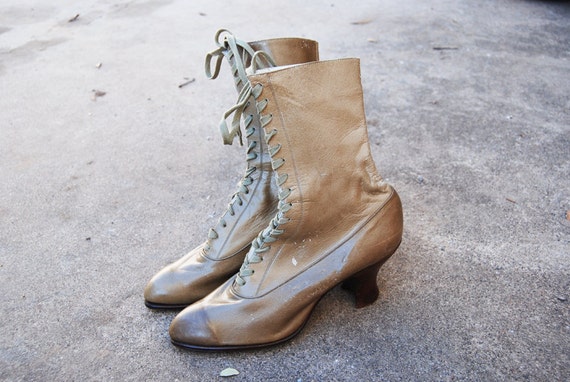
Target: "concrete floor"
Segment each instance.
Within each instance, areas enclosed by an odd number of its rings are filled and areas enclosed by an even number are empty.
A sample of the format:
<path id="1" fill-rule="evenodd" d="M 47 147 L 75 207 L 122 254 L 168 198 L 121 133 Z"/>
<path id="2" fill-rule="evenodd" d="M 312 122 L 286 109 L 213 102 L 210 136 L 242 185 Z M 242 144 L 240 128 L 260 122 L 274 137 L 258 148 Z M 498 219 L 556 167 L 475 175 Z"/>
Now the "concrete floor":
<path id="1" fill-rule="evenodd" d="M 240 371 L 235 381 L 507 381 L 568 381 L 570 374 L 570 6 L 564 2 L 519 0 L 457 1 L 441 0 L 357 1 L 147 1 L 101 0 L 72 1 L 4 0 L 0 18 L 0 379 L 8 381 L 101 380 L 211 381 L 227 366 Z M 360 56 L 371 147 L 380 171 L 401 194 L 405 210 L 405 232 L 402 246 L 380 273 L 381 296 L 373 306 L 355 311 L 350 295 L 336 288 L 321 301 L 303 332 L 287 344 L 256 351 L 200 354 L 171 346 L 167 331 L 175 312 L 152 312 L 143 306 L 142 289 L 157 270 L 203 241 L 227 203 L 244 168 L 244 150 L 238 145 L 223 147 L 218 131 L 219 117 L 236 100 L 227 65 L 218 81 L 208 81 L 203 74 L 203 54 L 215 48 L 212 35 L 223 26 L 245 40 L 297 35 L 320 41 L 321 59 Z M 195 82 L 181 88 L 177 85 L 194 78 Z"/>

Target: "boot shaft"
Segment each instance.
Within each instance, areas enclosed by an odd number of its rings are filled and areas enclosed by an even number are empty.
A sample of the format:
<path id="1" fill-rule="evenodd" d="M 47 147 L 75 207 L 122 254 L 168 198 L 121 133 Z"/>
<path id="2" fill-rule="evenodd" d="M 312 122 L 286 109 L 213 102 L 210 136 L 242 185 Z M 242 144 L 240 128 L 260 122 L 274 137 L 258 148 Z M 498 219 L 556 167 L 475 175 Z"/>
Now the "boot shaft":
<path id="1" fill-rule="evenodd" d="M 237 102 L 223 116 L 220 127 L 224 144 L 232 144 L 235 136 L 239 137 L 240 144 L 243 145 L 242 131 L 240 126 L 242 116 L 248 144 L 248 160 L 255 155 L 249 152 L 257 146 L 256 155 L 263 156 L 265 151 L 261 149 L 262 143 L 256 139 L 264 134 L 254 134 L 255 127 L 259 126 L 257 113 L 254 107 L 249 107 L 254 103 L 250 96 L 251 89 L 247 75 L 262 67 L 270 67 L 297 64 L 319 60 L 318 45 L 317 41 L 300 38 L 281 38 L 261 40 L 248 43 L 236 38 L 229 30 L 221 29 L 215 34 L 214 40 L 218 48 L 208 53 L 205 60 L 205 68 L 206 76 L 211 79 L 217 78 L 221 67 L 223 58 L 227 59 L 230 64 L 235 86 L 239 94 Z M 233 114 L 231 128 L 228 128 L 226 119 Z M 212 62 L 215 58 L 215 65 L 212 72 Z"/>
<path id="2" fill-rule="evenodd" d="M 277 38 L 257 41 L 246 43 L 250 46 L 237 45 L 237 55 L 230 50 L 226 51 L 226 57 L 231 66 L 237 91 L 240 92 L 244 86 L 247 80 L 247 74 L 251 74 L 252 58 L 252 52 L 258 52 L 263 51 L 271 58 L 276 66 L 284 66 L 310 62 L 319 61 L 318 44 L 316 41 L 302 38 Z M 260 65 L 267 66 L 267 62 L 261 62 Z"/>
<path id="3" fill-rule="evenodd" d="M 244 235 L 244 229 L 249 232 L 262 229 L 276 212 L 277 202 L 277 190 L 272 178 L 271 160 L 267 151 L 263 131 L 253 97 L 247 96 L 237 118 L 237 129 L 239 129 L 239 115 L 243 116 L 243 126 L 245 131 L 246 157 L 247 166 L 246 175 L 238 185 L 238 190 L 233 196 L 227 210 L 213 229 L 209 233 L 207 242 L 204 248 L 210 258 L 220 260 L 243 249 L 250 241 L 255 232 Z M 253 57 L 258 52 L 262 51 L 271 58 L 272 64 L 302 63 L 318 59 L 318 45 L 315 41 L 299 38 L 280 38 L 247 43 L 236 38 L 229 32 L 224 34 L 222 30 L 216 34 L 216 41 L 219 46 L 217 50 L 209 53 L 206 59 L 206 73 L 211 79 L 217 76 L 221 63 L 220 59 L 224 57 L 230 62 L 236 86 L 241 95 L 250 87 L 249 80 L 244 73 L 251 70 Z M 210 64 L 213 57 L 218 57 L 214 72 L 210 72 Z M 232 132 L 227 132 L 224 143 L 230 143 L 233 139 Z M 262 56 L 260 65 L 265 63 Z M 246 227 L 239 229 L 234 227 Z"/>
<path id="4" fill-rule="evenodd" d="M 306 236 L 317 235 L 321 232 L 339 224 L 351 224 L 371 212 L 384 197 L 389 188 L 377 172 L 370 150 L 365 119 L 359 59 L 342 59 L 263 70 L 258 74 L 250 76 L 251 85 L 261 90 L 257 100 L 260 111 L 261 122 L 265 129 L 269 150 L 272 154 L 272 163 L 277 170 L 280 195 L 284 196 L 280 204 L 288 210 L 283 214 L 287 222 L 279 224 L 279 229 L 284 229 L 283 238 L 300 233 Z"/>
<path id="5" fill-rule="evenodd" d="M 284 66 L 319 61 L 318 43 L 316 41 L 302 38 L 277 38 L 250 42 L 249 44 L 256 53 L 262 51 L 269 55 L 277 66 Z M 264 132 L 260 125 L 259 118 L 255 105 L 255 100 L 250 98 L 250 105 L 246 108 L 245 113 L 244 124 L 248 124 L 250 119 L 255 126 L 258 126 L 258 133 L 247 139 L 252 140 L 256 140 L 256 145 L 259 147 L 258 154 L 260 158 L 259 166 L 269 167 L 270 159 L 265 148 Z M 252 67 L 251 56 L 248 54 L 244 61 L 246 72 L 252 72 Z M 238 91 L 243 89 L 236 84 Z M 239 81 L 240 86 L 243 81 Z"/>
<path id="6" fill-rule="evenodd" d="M 239 94 L 248 81 L 247 76 L 251 71 L 252 59 L 255 53 L 262 51 L 266 53 L 271 59 L 270 65 L 264 66 L 281 66 L 297 64 L 315 61 L 319 61 L 318 43 L 313 40 L 293 37 L 289 38 L 280 38 L 268 39 L 250 42 L 246 42 L 236 38 L 232 33 L 224 29 L 220 29 L 216 34 L 214 38 L 218 48 L 206 55 L 205 64 L 205 70 L 207 78 L 214 79 L 218 76 L 221 65 L 222 58 L 225 57 L 230 65 L 236 88 Z M 214 70 L 212 72 L 212 59 L 216 58 Z"/>
<path id="7" fill-rule="evenodd" d="M 309 39 L 299 38 L 275 38 L 251 42 L 248 44 L 256 51 L 263 51 L 273 58 L 277 66 L 284 66 L 310 62 L 319 61 L 318 42 Z M 251 61 L 245 61 L 246 67 L 251 66 Z"/>

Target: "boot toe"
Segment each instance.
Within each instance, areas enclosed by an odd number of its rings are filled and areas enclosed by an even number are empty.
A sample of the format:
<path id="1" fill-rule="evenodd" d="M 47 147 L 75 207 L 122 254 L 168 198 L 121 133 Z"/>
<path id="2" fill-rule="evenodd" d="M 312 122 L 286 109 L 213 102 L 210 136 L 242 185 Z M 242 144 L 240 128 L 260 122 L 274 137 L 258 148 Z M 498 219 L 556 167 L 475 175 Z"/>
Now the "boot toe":
<path id="1" fill-rule="evenodd" d="M 155 282 L 157 281 L 153 279 L 146 285 L 144 292 L 144 296 L 145 302 L 153 304 L 164 304 L 164 300 L 168 293 L 159 282 Z"/>
<path id="2" fill-rule="evenodd" d="M 189 290 L 188 286 L 176 278 L 174 273 L 170 272 L 158 272 L 149 282 L 145 288 L 144 293 L 145 304 L 149 307 L 185 307 L 192 303 L 188 295 Z"/>
<path id="3" fill-rule="evenodd" d="M 172 343 L 175 345 L 191 349 L 199 349 L 206 350 L 211 348 L 215 348 L 220 346 L 215 334 L 211 328 L 208 318 L 203 309 L 196 309 L 192 306 L 183 311 L 175 317 L 170 326 L 169 331 Z"/>

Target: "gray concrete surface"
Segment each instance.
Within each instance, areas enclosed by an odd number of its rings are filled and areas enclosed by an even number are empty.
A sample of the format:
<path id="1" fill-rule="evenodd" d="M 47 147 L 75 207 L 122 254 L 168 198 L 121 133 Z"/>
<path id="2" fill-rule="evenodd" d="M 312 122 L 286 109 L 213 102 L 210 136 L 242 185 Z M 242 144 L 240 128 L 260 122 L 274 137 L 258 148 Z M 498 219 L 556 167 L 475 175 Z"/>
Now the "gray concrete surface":
<path id="1" fill-rule="evenodd" d="M 0 379 L 8 381 L 99 380 L 214 381 L 226 366 L 241 371 L 233 380 L 334 381 L 564 381 L 570 379 L 570 222 L 566 215 L 570 207 L 570 6 L 560 1 L 418 1 L 154 1 L 99 0 L 75 1 L 3 0 L 0 10 Z M 362 74 L 372 151 L 382 173 L 400 191 L 405 209 L 405 238 L 398 252 L 380 273 L 381 296 L 373 306 L 355 311 L 350 296 L 340 289 L 333 290 L 321 301 L 303 332 L 289 343 L 257 351 L 201 354 L 172 347 L 166 330 L 175 313 L 150 311 L 143 306 L 142 289 L 153 273 L 204 240 L 206 232 L 223 210 L 244 168 L 242 147 L 222 147 L 217 125 L 222 112 L 236 100 L 227 67 L 219 80 L 209 82 L 203 74 L 203 54 L 214 48 L 213 33 L 224 26 L 246 40 L 285 36 L 302 36 L 319 40 L 322 59 L 355 56 L 362 59 Z M 196 81 L 180 89 L 177 85 L 193 77 Z M 95 99 L 93 89 L 106 94 Z"/>

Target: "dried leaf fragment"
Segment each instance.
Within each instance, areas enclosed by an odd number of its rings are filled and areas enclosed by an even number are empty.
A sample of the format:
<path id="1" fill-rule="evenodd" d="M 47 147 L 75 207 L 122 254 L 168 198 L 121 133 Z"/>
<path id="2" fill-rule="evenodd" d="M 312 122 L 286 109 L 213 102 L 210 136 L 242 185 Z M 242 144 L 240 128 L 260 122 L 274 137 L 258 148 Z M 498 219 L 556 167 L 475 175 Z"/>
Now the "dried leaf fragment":
<path id="1" fill-rule="evenodd" d="M 239 371 L 233 368 L 226 368 L 220 372 L 220 376 L 223 377 L 229 377 L 234 376 L 239 374 Z"/>
<path id="2" fill-rule="evenodd" d="M 434 46 L 433 49 L 434 50 L 438 51 L 447 50 L 457 50 L 460 48 L 453 46 Z"/>
<path id="3" fill-rule="evenodd" d="M 104 91 L 93 89 L 92 92 L 93 93 L 92 98 L 93 102 L 94 100 L 95 102 L 98 97 L 102 97 L 106 95 L 106 92 Z"/>
<path id="4" fill-rule="evenodd" d="M 374 20 L 372 19 L 362 19 L 364 20 L 360 20 L 352 22 L 350 23 L 353 25 L 364 25 L 372 22 Z"/>
<path id="5" fill-rule="evenodd" d="M 570 210 L 567 210 L 566 215 L 566 219 L 570 221 Z"/>
<path id="6" fill-rule="evenodd" d="M 178 85 L 179 88 L 181 88 L 185 86 L 194 82 L 195 82 L 195 78 L 193 78 L 191 79 L 186 81 Z"/>
<path id="7" fill-rule="evenodd" d="M 102 62 L 98 62 L 100 63 L 97 63 L 95 67 L 98 69 L 100 69 L 102 66 L 103 65 Z"/>

